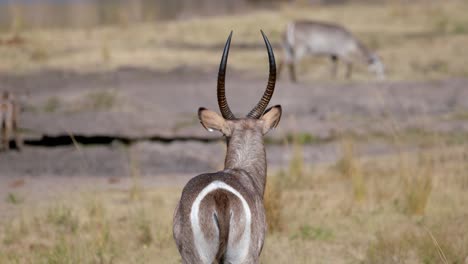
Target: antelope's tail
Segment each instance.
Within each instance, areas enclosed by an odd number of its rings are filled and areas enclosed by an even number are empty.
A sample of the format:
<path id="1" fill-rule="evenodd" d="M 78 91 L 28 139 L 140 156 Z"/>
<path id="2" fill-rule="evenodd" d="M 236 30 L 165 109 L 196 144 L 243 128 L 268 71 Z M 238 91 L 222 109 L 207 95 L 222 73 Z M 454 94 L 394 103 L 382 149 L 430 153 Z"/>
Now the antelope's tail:
<path id="1" fill-rule="evenodd" d="M 225 255 L 227 249 L 229 238 L 229 233 L 231 214 L 229 208 L 229 200 L 228 196 L 226 192 L 217 192 L 214 197 L 215 205 L 215 209 L 214 220 L 218 229 L 219 233 L 219 246 L 218 251 L 216 254 L 216 260 L 220 263 L 224 263 L 223 259 Z"/>

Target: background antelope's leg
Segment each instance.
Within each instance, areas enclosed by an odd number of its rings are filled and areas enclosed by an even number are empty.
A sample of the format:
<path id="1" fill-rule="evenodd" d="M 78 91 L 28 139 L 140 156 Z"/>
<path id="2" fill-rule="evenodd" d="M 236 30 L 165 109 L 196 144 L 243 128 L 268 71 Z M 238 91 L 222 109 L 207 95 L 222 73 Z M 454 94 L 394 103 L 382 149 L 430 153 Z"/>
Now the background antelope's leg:
<path id="1" fill-rule="evenodd" d="M 3 146 L 5 150 L 9 150 L 9 139 L 11 128 L 11 120 L 7 120 L 9 119 L 7 117 L 5 121 L 4 119 L 4 126 L 2 127 L 3 131 L 3 137 L 2 142 L 3 140 Z"/>
<path id="2" fill-rule="evenodd" d="M 19 107 L 15 106 L 13 111 L 12 122 L 12 129 L 13 129 L 12 133 L 14 133 L 16 148 L 20 151 L 23 146 L 23 141 L 20 132 L 18 128 L 18 119 Z"/>
<path id="3" fill-rule="evenodd" d="M 300 47 L 296 47 L 294 55 L 291 60 L 289 65 L 290 77 L 293 82 L 297 82 L 296 71 L 296 64 L 298 64 L 306 54 L 307 52 L 307 47 L 305 46 L 298 46 Z"/>
<path id="4" fill-rule="evenodd" d="M 346 65 L 347 65 L 346 78 L 349 79 L 351 78 L 352 74 L 352 64 L 351 62 L 347 62 Z"/>
<path id="5" fill-rule="evenodd" d="M 295 70 L 295 64 L 293 63 L 292 63 L 288 64 L 289 71 L 290 77 L 290 78 L 293 82 L 297 82 L 297 80 Z"/>
<path id="6" fill-rule="evenodd" d="M 12 133 L 14 134 L 16 147 L 19 150 L 21 150 L 23 146 L 23 140 L 20 133 L 19 128 L 18 130 L 17 120 L 13 120 Z"/>
<path id="7" fill-rule="evenodd" d="M 336 78 L 337 77 L 338 63 L 338 57 L 336 55 L 332 55 L 331 58 L 332 63 L 331 70 L 331 76 L 332 78 Z"/>
<path id="8" fill-rule="evenodd" d="M 281 59 L 279 60 L 279 64 L 277 68 L 277 79 L 279 79 L 281 75 L 282 68 L 283 68 L 284 61 L 285 60 Z"/>
<path id="9" fill-rule="evenodd" d="M 5 143 L 5 129 L 6 129 L 2 114 L 1 112 L 0 115 L 0 132 L 1 136 L 0 145 L 0 150 L 6 149 L 5 148 L 6 144 Z"/>

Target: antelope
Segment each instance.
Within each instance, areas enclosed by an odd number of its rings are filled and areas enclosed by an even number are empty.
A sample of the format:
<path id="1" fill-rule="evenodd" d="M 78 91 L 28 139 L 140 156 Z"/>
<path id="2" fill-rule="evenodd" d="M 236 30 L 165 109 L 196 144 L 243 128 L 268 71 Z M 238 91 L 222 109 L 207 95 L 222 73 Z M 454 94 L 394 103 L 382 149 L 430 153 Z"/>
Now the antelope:
<path id="1" fill-rule="evenodd" d="M 351 78 L 352 72 L 352 64 L 357 63 L 366 64 L 369 71 L 375 73 L 379 79 L 385 79 L 385 74 L 384 65 L 376 54 L 370 50 L 350 32 L 342 26 L 334 24 L 315 21 L 301 20 L 290 22 L 287 26 L 283 34 L 282 43 L 284 53 L 284 57 L 279 66 L 279 75 L 284 63 L 288 66 L 290 78 L 293 82 L 296 82 L 295 66 L 305 55 L 320 56 L 329 56 L 332 62 L 331 74 L 334 79 L 337 76 L 338 60 L 342 61 L 347 65 L 346 78 Z"/>
<path id="2" fill-rule="evenodd" d="M 18 129 L 19 105 L 13 94 L 7 91 L 4 91 L 0 100 L 0 121 L 1 131 L 2 137 L 0 147 L 5 150 L 9 150 L 9 138 L 11 133 L 13 133 L 15 138 L 16 146 L 18 150 L 22 148 L 22 141 Z"/>
<path id="3" fill-rule="evenodd" d="M 212 173 L 201 174 L 191 179 L 184 187 L 174 215 L 173 230 L 173 235 L 182 259 L 182 263 L 201 263 L 205 264 L 218 263 L 259 263 L 259 258 L 263 245 L 267 227 L 263 199 L 266 182 L 266 155 L 263 140 L 263 136 L 278 125 L 282 111 L 281 106 L 277 105 L 265 110 L 273 94 L 276 80 L 276 67 L 274 55 L 271 45 L 265 34 L 261 31 L 268 52 L 269 64 L 269 77 L 267 86 L 261 99 L 257 104 L 245 117 L 236 118 L 230 109 L 225 96 L 225 79 L 226 67 L 232 34 L 232 30 L 224 47 L 218 74 L 217 89 L 217 100 L 222 117 L 215 112 L 202 107 L 198 111 L 198 117 L 203 127 L 209 131 L 218 131 L 222 133 L 226 140 L 227 147 L 224 170 Z"/>

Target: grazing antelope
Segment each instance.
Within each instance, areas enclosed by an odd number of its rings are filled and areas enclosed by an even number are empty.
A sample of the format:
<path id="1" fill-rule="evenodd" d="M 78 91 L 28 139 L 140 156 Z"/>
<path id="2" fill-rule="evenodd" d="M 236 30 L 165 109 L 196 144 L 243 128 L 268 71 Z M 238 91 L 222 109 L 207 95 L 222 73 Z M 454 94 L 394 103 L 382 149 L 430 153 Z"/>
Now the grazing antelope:
<path id="1" fill-rule="evenodd" d="M 18 129 L 18 124 L 19 106 L 13 94 L 7 91 L 4 91 L 0 100 L 0 121 L 1 131 L 2 137 L 0 147 L 5 150 L 9 150 L 9 138 L 11 133 L 14 133 L 15 139 L 17 149 L 20 149 L 22 145 L 22 141 Z"/>
<path id="2" fill-rule="evenodd" d="M 282 113 L 281 106 L 277 105 L 265 110 L 273 94 L 276 80 L 276 66 L 272 48 L 265 34 L 261 31 L 268 52 L 269 62 L 269 77 L 266 89 L 261 99 L 253 109 L 244 118 L 236 118 L 229 108 L 225 95 L 225 73 L 232 33 L 229 36 L 225 45 L 219 69 L 217 85 L 217 93 L 218 103 L 222 116 L 213 111 L 203 108 L 198 109 L 198 114 L 201 124 L 209 131 L 219 131 L 226 137 L 227 151 L 225 159 L 225 169 L 219 172 L 202 174 L 191 179 L 183 189 L 180 201 L 175 211 L 173 227 L 173 234 L 183 263 L 201 263 L 205 264 L 220 263 L 258 263 L 264 240 L 267 227 L 263 202 L 264 191 L 266 182 L 266 158 L 263 137 L 267 132 L 278 125 Z"/>
<path id="3" fill-rule="evenodd" d="M 313 21 L 300 20 L 289 23 L 284 33 L 282 42 L 284 53 L 284 57 L 279 66 L 278 76 L 284 63 L 289 69 L 290 79 L 295 82 L 296 80 L 295 65 L 306 55 L 318 56 L 322 55 L 329 56 L 332 61 L 331 76 L 335 78 L 337 74 L 338 60 L 342 60 L 347 66 L 346 77 L 351 79 L 352 69 L 352 64 L 356 62 L 368 65 L 368 70 L 376 74 L 379 79 L 385 79 L 384 65 L 376 54 L 372 52 L 361 42 L 352 35 L 348 30 L 341 26 L 335 24 Z"/>

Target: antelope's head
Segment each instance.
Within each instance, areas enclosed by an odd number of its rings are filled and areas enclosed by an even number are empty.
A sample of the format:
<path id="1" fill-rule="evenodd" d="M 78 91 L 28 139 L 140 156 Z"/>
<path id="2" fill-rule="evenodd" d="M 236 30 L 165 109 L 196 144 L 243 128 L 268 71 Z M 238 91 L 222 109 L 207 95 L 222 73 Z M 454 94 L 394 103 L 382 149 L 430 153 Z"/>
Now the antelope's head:
<path id="1" fill-rule="evenodd" d="M 263 32 L 261 31 L 268 52 L 269 62 L 269 77 L 266 89 L 262 97 L 255 107 L 245 117 L 239 118 L 235 117 L 228 105 L 225 94 L 225 78 L 226 68 L 230 45 L 232 32 L 230 34 L 225 45 L 219 69 L 217 85 L 217 92 L 218 104 L 222 115 L 220 115 L 213 111 L 203 108 L 199 108 L 198 114 L 201 124 L 209 131 L 220 131 L 228 140 L 232 138 L 256 138 L 260 140 L 267 132 L 278 125 L 281 117 L 282 110 L 280 105 L 274 106 L 266 110 L 274 91 L 276 79 L 276 67 L 274 55 L 270 42 Z"/>

